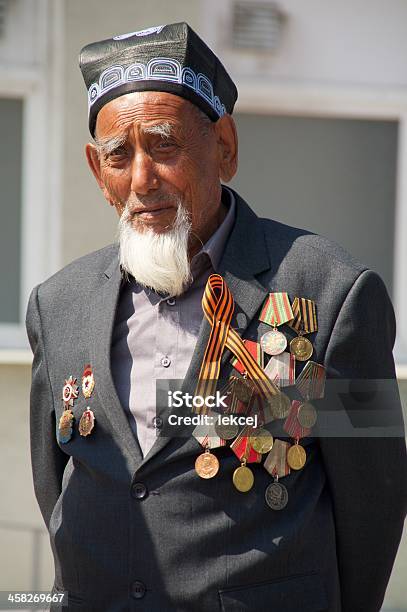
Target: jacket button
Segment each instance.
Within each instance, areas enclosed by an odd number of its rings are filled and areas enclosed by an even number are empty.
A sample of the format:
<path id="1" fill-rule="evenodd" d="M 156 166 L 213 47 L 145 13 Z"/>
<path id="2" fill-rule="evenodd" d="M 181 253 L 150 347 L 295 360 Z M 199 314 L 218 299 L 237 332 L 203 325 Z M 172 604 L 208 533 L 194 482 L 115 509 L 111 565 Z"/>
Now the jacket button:
<path id="1" fill-rule="evenodd" d="M 170 363 L 171 365 L 171 360 L 167 357 L 163 357 L 161 360 L 161 365 L 164 367 L 169 367 Z"/>
<path id="2" fill-rule="evenodd" d="M 140 599 L 144 597 L 146 590 L 146 588 L 143 582 L 139 581 L 134 581 L 131 586 L 131 594 L 134 599 Z"/>
<path id="3" fill-rule="evenodd" d="M 146 486 L 144 483 L 138 482 L 139 483 L 134 483 L 131 488 L 131 493 L 134 499 L 144 499 L 147 495 L 148 491 Z"/>
<path id="4" fill-rule="evenodd" d="M 154 416 L 152 422 L 153 422 L 153 426 L 157 429 L 159 429 L 161 428 L 163 424 L 163 420 L 161 417 L 157 416 Z"/>

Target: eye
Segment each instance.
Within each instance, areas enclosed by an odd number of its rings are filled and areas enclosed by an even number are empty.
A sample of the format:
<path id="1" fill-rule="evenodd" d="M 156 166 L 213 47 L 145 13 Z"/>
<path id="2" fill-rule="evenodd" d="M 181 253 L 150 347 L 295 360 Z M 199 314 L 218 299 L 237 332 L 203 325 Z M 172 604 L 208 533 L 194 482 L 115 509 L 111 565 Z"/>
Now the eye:
<path id="1" fill-rule="evenodd" d="M 125 156 L 127 152 L 125 146 L 121 145 L 122 146 L 117 147 L 113 150 L 110 152 L 109 152 L 107 156 L 110 158 L 115 157 L 120 157 Z"/>

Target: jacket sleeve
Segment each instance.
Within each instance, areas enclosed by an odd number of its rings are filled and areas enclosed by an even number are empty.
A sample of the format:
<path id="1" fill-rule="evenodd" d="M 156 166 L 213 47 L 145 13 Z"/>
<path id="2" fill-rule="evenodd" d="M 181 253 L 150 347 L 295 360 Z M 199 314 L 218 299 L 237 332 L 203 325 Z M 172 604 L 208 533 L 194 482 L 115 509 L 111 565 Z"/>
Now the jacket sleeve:
<path id="1" fill-rule="evenodd" d="M 32 290 L 28 305 L 26 319 L 26 328 L 31 348 L 33 352 L 32 379 L 30 398 L 30 436 L 31 456 L 34 490 L 45 523 L 48 528 L 52 511 L 61 492 L 63 472 L 69 457 L 61 451 L 56 440 L 56 421 L 54 407 L 54 400 L 50 382 L 44 346 L 38 296 L 39 285 Z"/>
<path id="2" fill-rule="evenodd" d="M 407 506 L 407 464 L 402 412 L 392 352 L 396 328 L 393 308 L 383 281 L 375 272 L 366 269 L 354 282 L 340 309 L 328 343 L 324 362 L 327 373 L 327 387 L 333 379 L 346 381 L 348 393 L 340 393 L 340 402 L 350 424 L 350 429 L 320 437 L 320 445 L 334 508 L 343 612 L 372 612 L 380 610 L 400 540 Z"/>

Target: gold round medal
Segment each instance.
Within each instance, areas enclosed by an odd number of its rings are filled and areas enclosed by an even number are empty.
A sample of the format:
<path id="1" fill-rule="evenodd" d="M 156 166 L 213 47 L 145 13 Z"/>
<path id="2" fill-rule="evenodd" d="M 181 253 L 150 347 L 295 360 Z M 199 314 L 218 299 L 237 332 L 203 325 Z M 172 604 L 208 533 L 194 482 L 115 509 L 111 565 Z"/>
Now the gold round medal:
<path id="1" fill-rule="evenodd" d="M 195 462 L 195 469 L 197 473 L 201 478 L 205 479 L 209 479 L 214 477 L 218 473 L 219 467 L 219 462 L 216 456 L 208 450 L 198 456 Z"/>
<path id="2" fill-rule="evenodd" d="M 250 442 L 253 449 L 257 452 L 261 454 L 267 453 L 272 449 L 273 445 L 273 436 L 265 429 L 258 429 L 253 436 L 250 437 Z"/>
<path id="3" fill-rule="evenodd" d="M 298 336 L 292 339 L 290 343 L 290 352 L 300 361 L 305 361 L 309 359 L 312 355 L 313 351 L 313 346 L 311 342 L 306 338 L 302 336 Z"/>
<path id="4" fill-rule="evenodd" d="M 243 464 L 242 466 L 236 468 L 233 474 L 233 483 L 236 489 L 241 492 L 248 492 L 252 487 L 254 483 L 254 476 L 252 470 Z"/>
<path id="5" fill-rule="evenodd" d="M 306 451 L 302 446 L 298 444 L 293 444 L 289 449 L 287 453 L 287 462 L 290 467 L 295 470 L 299 470 L 299 469 L 303 468 L 306 462 Z"/>

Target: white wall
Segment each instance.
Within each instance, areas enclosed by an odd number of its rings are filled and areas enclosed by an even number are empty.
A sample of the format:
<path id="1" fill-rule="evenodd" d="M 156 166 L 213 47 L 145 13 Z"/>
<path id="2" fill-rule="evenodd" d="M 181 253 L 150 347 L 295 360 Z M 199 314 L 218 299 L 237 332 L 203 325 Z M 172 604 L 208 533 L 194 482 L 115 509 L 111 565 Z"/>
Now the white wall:
<path id="1" fill-rule="evenodd" d="M 382 0 L 345 0 L 336 2 L 323 0 L 278 0 L 277 4 L 287 16 L 286 25 L 281 46 L 272 57 L 258 55 L 256 60 L 244 59 L 243 55 L 221 54 L 226 66 L 237 76 L 253 76 L 253 70 L 257 69 L 264 79 L 272 76 L 273 80 L 353 85 L 362 86 L 381 85 L 393 87 L 407 86 L 407 66 L 404 60 L 407 56 L 407 2 L 403 0 L 393 0 L 389 3 Z M 227 41 L 225 33 L 228 29 L 231 0 L 207 0 L 203 4 L 202 11 L 205 22 L 205 36 L 220 50 L 224 51 Z"/>

